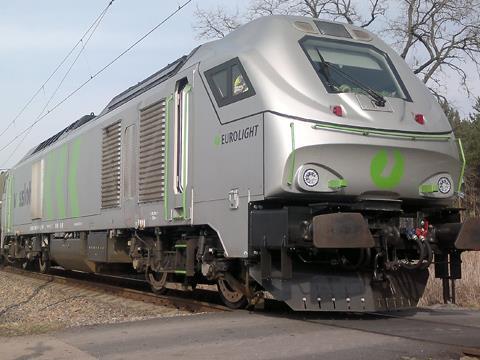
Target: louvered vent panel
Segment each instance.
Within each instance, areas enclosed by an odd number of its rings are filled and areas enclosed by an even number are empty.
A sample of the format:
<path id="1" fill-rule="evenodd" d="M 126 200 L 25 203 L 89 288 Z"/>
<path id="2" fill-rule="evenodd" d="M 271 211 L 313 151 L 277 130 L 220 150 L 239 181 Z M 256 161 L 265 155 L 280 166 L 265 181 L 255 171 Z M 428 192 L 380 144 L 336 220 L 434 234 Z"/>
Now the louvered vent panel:
<path id="1" fill-rule="evenodd" d="M 120 207 L 120 180 L 121 144 L 121 122 L 119 121 L 103 129 L 102 156 L 102 209 Z"/>
<path id="2" fill-rule="evenodd" d="M 145 108 L 140 111 L 140 145 L 139 168 L 139 203 L 155 202 L 163 200 L 163 192 L 165 172 L 165 99 L 164 99 Z"/>

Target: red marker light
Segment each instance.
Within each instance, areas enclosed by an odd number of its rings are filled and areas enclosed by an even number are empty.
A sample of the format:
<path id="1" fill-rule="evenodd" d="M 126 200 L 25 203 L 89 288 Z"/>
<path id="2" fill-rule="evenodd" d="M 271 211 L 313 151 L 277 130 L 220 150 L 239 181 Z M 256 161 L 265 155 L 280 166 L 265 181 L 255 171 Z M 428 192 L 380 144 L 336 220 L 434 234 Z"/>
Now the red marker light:
<path id="1" fill-rule="evenodd" d="M 420 114 L 416 114 L 415 117 L 415 121 L 420 124 L 423 125 L 425 124 L 425 119 L 424 115 Z"/>
<path id="2" fill-rule="evenodd" d="M 332 107 L 332 113 L 339 117 L 343 117 L 343 108 L 341 106 L 337 105 L 336 105 Z"/>

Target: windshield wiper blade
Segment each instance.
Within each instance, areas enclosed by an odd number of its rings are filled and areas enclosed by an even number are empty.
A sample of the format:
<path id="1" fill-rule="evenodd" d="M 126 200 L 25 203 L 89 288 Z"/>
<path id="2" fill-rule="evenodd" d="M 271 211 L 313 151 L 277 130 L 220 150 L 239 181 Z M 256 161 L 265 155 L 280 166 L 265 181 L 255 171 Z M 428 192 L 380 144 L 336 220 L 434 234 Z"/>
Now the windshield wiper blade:
<path id="1" fill-rule="evenodd" d="M 334 84 L 332 83 L 332 79 L 329 70 L 329 65 L 324 59 L 317 47 L 317 49 L 316 49 L 318 56 L 319 56 L 321 61 L 319 67 L 317 71 L 322 71 L 327 81 L 328 85 L 332 91 L 335 91 L 336 90 Z"/>
<path id="2" fill-rule="evenodd" d="M 385 106 L 386 102 L 385 98 L 381 95 L 369 87 L 340 69 L 334 66 L 327 62 L 326 61 L 326 65 L 331 69 L 332 69 L 348 80 L 352 82 L 358 86 L 370 96 L 374 101 L 376 106 L 383 107 Z"/>
<path id="3" fill-rule="evenodd" d="M 319 56 L 324 70 L 323 71 L 328 78 L 329 84 L 332 87 L 330 74 L 327 75 L 326 69 L 332 69 L 338 73 L 343 77 L 348 80 L 360 87 L 368 95 L 374 100 L 376 106 L 383 107 L 385 106 L 386 102 L 385 98 L 374 90 L 369 87 L 361 82 L 342 70 L 334 66 L 330 63 L 325 60 L 317 47 L 316 51 Z"/>

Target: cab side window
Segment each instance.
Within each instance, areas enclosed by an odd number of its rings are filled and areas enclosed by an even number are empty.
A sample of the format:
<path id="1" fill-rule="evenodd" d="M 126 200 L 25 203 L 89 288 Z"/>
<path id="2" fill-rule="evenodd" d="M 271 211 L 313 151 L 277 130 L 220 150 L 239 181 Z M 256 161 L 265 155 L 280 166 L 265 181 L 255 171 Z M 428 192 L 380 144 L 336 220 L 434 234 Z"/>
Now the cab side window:
<path id="1" fill-rule="evenodd" d="M 221 107 L 242 100 L 256 94 L 238 58 L 235 58 L 204 72 L 211 90 L 219 107 Z"/>

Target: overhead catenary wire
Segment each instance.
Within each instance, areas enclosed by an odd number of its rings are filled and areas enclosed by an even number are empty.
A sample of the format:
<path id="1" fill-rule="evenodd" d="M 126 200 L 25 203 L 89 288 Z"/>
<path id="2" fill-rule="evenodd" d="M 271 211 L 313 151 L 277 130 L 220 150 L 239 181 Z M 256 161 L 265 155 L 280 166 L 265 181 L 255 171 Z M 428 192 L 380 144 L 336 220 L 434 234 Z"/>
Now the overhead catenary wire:
<path id="1" fill-rule="evenodd" d="M 115 0 L 110 0 L 106 7 L 100 13 L 95 20 L 83 34 L 80 39 L 60 62 L 54 70 L 36 91 L 29 99 L 17 114 L 7 125 L 0 134 L 0 137 L 4 135 L 10 128 L 20 117 L 35 99 L 42 90 L 44 91 L 46 86 L 70 57 L 77 48 L 82 42 L 83 40 L 90 32 L 96 25 L 103 18 Z"/>
<path id="2" fill-rule="evenodd" d="M 106 14 L 106 10 L 98 20 L 95 26 L 85 41 L 84 42 L 82 38 L 80 41 L 82 45 L 81 49 L 78 53 L 55 89 L 45 104 L 37 117 L 38 120 L 42 116 L 61 87 L 82 54 L 86 47 L 89 42 L 95 33 L 103 19 Z M 26 131 L 23 137 L 14 149 L 4 161 L 0 166 L 3 167 L 13 156 L 25 140 L 28 135 L 31 131 L 33 127 Z M 113 2 L 111 0 L 110 4 Z"/>
<path id="3" fill-rule="evenodd" d="M 7 148 L 18 139 L 27 132 L 31 130 L 34 126 L 44 119 L 63 104 L 67 101 L 89 83 L 97 77 L 117 61 L 141 42 L 155 31 L 169 20 L 180 12 L 184 8 L 194 0 L 188 0 L 181 5 L 150 30 L 133 43 L 108 63 L 92 75 L 85 81 L 72 91 L 60 101 L 57 103 L 50 109 L 26 128 L 18 134 L 10 141 L 0 148 L 0 152 Z"/>

